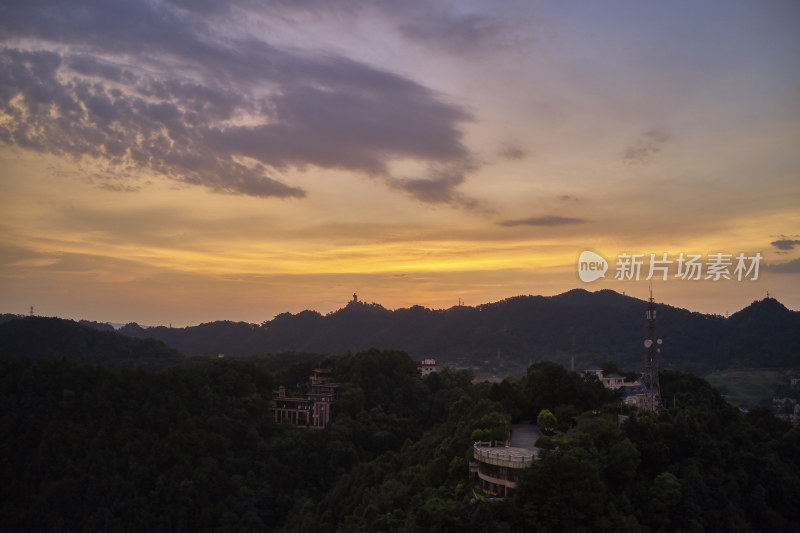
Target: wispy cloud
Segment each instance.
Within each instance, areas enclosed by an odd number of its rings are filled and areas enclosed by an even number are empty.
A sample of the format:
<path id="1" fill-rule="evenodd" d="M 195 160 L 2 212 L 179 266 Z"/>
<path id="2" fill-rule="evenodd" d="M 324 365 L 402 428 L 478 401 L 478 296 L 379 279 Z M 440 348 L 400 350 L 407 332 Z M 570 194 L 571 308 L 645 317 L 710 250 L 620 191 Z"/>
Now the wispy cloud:
<path id="1" fill-rule="evenodd" d="M 516 145 L 506 145 L 499 153 L 500 156 L 505 159 L 516 160 L 520 160 L 524 159 L 527 155 L 526 151 L 520 147 Z"/>
<path id="2" fill-rule="evenodd" d="M 442 51 L 452 55 L 474 57 L 499 50 L 518 50 L 532 40 L 528 31 L 521 31 L 520 16 L 508 17 L 509 7 L 504 5 L 499 11 L 494 3 L 491 10 L 476 10 L 475 5 L 431 0 L 405 0 L 401 2 L 376 2 L 372 0 L 299 0 L 285 1 L 277 0 L 260 4 L 259 8 L 299 23 L 310 18 L 323 16 L 334 17 L 346 14 L 349 19 L 361 16 L 378 16 L 389 22 L 389 26 L 411 45 Z M 248 4 L 248 0 L 244 0 L 239 4 Z M 181 5 L 190 3 L 182 0 Z"/>
<path id="3" fill-rule="evenodd" d="M 542 217 L 535 217 L 524 219 L 508 220 L 500 222 L 499 225 L 507 227 L 524 226 L 532 226 L 553 227 L 586 223 L 585 219 L 565 217 L 555 216 L 546 216 Z"/>
<path id="4" fill-rule="evenodd" d="M 475 55 L 499 47 L 508 47 L 512 45 L 516 37 L 512 27 L 507 21 L 492 17 L 484 13 L 457 13 L 445 6 L 422 2 L 418 5 L 427 4 L 427 9 L 415 9 L 415 15 L 399 24 L 399 31 L 413 42 L 435 46 L 450 53 Z"/>
<path id="5" fill-rule="evenodd" d="M 44 0 L 37 2 L 12 2 L 4 6 L 0 38 L 8 43 L 0 52 L 0 142 L 36 151 L 99 160 L 108 165 L 158 173 L 176 181 L 203 186 L 217 192 L 264 197 L 303 198 L 307 191 L 286 181 L 285 171 L 313 167 L 351 171 L 381 179 L 419 200 L 432 203 L 470 204 L 457 191 L 473 159 L 462 139 L 462 123 L 472 120 L 469 112 L 434 91 L 406 77 L 340 55 L 281 48 L 267 41 L 232 37 L 216 30 L 215 19 L 243 15 L 218 3 L 121 1 L 116 3 Z M 409 177 L 393 176 L 388 168 L 394 160 L 414 160 L 436 170 L 426 175 Z M 114 184 L 118 190 L 132 190 L 124 184 Z M 274 3 L 272 9 L 289 7 Z"/>
<path id="6" fill-rule="evenodd" d="M 655 155 L 662 151 L 663 145 L 671 139 L 671 135 L 664 128 L 656 128 L 645 132 L 622 152 L 622 159 L 629 164 L 636 164 L 649 163 Z"/>

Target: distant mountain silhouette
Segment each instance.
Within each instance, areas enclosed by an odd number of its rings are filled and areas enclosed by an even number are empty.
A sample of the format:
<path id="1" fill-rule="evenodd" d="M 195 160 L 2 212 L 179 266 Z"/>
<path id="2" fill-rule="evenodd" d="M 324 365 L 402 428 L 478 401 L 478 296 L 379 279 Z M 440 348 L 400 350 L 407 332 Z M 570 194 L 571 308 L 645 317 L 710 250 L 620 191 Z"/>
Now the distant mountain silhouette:
<path id="1" fill-rule="evenodd" d="M 728 347 L 730 356 L 748 366 L 775 367 L 785 367 L 788 359 L 794 359 L 794 365 L 800 357 L 800 345 L 798 341 L 800 334 L 800 313 L 789 310 L 773 297 L 755 302 L 746 308 L 730 316 L 726 323 L 726 333 L 729 337 L 724 344 Z"/>
<path id="2" fill-rule="evenodd" d="M 90 327 L 90 328 L 102 331 L 110 331 L 112 332 L 116 330 L 111 324 L 85 320 L 81 320 L 77 322 L 82 325 Z"/>
<path id="3" fill-rule="evenodd" d="M 184 360 L 183 356 L 174 349 L 157 340 L 149 339 L 138 339 L 118 334 L 112 331 L 99 331 L 105 324 L 89 323 L 92 327 L 69 320 L 31 316 L 22 316 L 0 323 L 0 357 L 13 357 L 35 361 L 47 359 L 63 359 L 72 360 L 84 364 L 92 364 L 124 368 L 142 368 L 150 370 L 158 370 L 178 364 Z"/>
<path id="4" fill-rule="evenodd" d="M 118 332 L 132 337 L 158 339 L 188 356 L 214 356 L 220 353 L 237 356 L 297 351 L 330 354 L 361 351 L 371 348 L 404 350 L 415 358 L 432 357 L 445 362 L 500 372 L 521 372 L 532 362 L 552 360 L 569 367 L 573 360 L 578 370 L 586 365 L 612 361 L 624 368 L 637 369 L 642 365 L 646 302 L 608 290 L 593 292 L 576 289 L 556 296 L 519 296 L 473 307 L 457 306 L 444 310 L 434 310 L 419 306 L 389 310 L 377 304 L 351 301 L 343 308 L 323 316 L 316 312 L 284 313 L 260 325 L 226 321 L 208 323 L 185 328 L 142 328 L 135 324 L 127 324 Z M 787 367 L 800 365 L 800 313 L 787 309 L 773 298 L 756 302 L 728 318 L 698 313 L 658 303 L 658 333 L 664 340 L 662 367 L 700 373 L 737 364 L 754 367 Z"/>
<path id="5" fill-rule="evenodd" d="M 20 318 L 21 318 L 25 315 L 15 314 L 2 313 L 1 315 L 0 313 L 0 324 L 4 323 L 8 321 L 13 320 Z"/>

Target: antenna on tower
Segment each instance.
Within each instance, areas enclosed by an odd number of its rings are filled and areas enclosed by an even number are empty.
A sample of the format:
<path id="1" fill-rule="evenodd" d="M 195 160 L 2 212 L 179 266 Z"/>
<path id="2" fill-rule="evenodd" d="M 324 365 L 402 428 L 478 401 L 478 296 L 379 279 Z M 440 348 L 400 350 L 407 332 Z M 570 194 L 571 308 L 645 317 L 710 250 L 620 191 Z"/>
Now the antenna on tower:
<path id="1" fill-rule="evenodd" d="M 643 345 L 646 348 L 645 367 L 643 378 L 645 389 L 645 403 L 644 408 L 651 411 L 658 411 L 661 404 L 659 378 L 658 373 L 662 339 L 656 337 L 656 308 L 652 294 L 652 287 L 650 287 L 650 295 L 646 312 L 647 330 L 647 335 Z"/>

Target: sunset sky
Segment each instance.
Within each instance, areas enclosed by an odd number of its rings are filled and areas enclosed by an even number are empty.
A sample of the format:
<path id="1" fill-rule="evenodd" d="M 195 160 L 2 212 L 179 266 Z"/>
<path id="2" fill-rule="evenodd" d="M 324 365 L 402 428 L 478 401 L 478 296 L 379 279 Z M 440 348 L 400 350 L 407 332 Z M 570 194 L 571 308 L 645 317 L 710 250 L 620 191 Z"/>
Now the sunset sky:
<path id="1" fill-rule="evenodd" d="M 800 309 L 800 3 L 793 1 L 512 1 L 220 0 L 3 0 L 0 15 L 0 311 L 69 318 L 182 326 L 223 319 L 262 322 L 282 312 L 335 311 L 353 297 L 387 307 L 475 305 L 522 294 L 554 295 L 574 288 L 614 290 L 645 299 L 649 281 L 613 279 L 618 254 L 732 255 L 761 256 L 759 279 L 680 280 L 675 262 L 667 280 L 652 281 L 657 301 L 706 313 L 732 313 L 769 294 L 793 309 Z M 578 256 L 591 249 L 610 262 L 606 278 L 585 284 L 578 278 Z"/>

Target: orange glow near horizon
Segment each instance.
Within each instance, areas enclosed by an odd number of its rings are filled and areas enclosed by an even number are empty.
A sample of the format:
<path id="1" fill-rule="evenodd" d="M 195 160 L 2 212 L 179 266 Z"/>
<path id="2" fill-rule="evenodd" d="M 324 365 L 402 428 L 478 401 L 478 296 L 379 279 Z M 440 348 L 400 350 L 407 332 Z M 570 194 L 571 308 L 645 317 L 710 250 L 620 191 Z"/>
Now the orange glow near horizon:
<path id="1" fill-rule="evenodd" d="M 588 285 L 578 280 L 576 261 L 582 250 L 593 250 L 611 261 L 620 253 L 762 253 L 762 276 L 754 283 L 668 281 L 655 284 L 659 301 L 706 313 L 734 312 L 769 292 L 791 309 L 800 309 L 800 121 L 794 60 L 800 53 L 796 6 L 753 3 L 734 12 L 721 0 L 694 9 L 692 26 L 674 5 L 653 4 L 597 9 L 593 3 L 562 4 L 472 2 L 468 16 L 453 4 L 356 7 L 347 20 L 282 4 L 267 9 L 255 4 L 217 12 L 213 24 L 203 11 L 182 19 L 180 32 L 166 25 L 140 34 L 150 20 L 177 21 L 162 3 L 141 3 L 142 18 L 125 22 L 124 32 L 93 28 L 90 17 L 62 21 L 61 31 L 42 36 L 35 24 L 52 24 L 46 2 L 18 7 L 32 26 L 16 28 L 0 49 L 0 181 L 0 312 L 24 313 L 31 305 L 48 315 L 118 322 L 190 324 L 219 319 L 262 321 L 285 311 L 335 311 L 355 293 L 384 307 L 475 305 L 524 294 L 555 295 L 575 288 L 610 289 L 644 298 L 647 283 L 614 280 L 614 272 Z M 417 24 L 433 16 L 443 27 L 435 34 Z M 149 53 L 141 54 L 141 39 L 148 39 Z"/>

